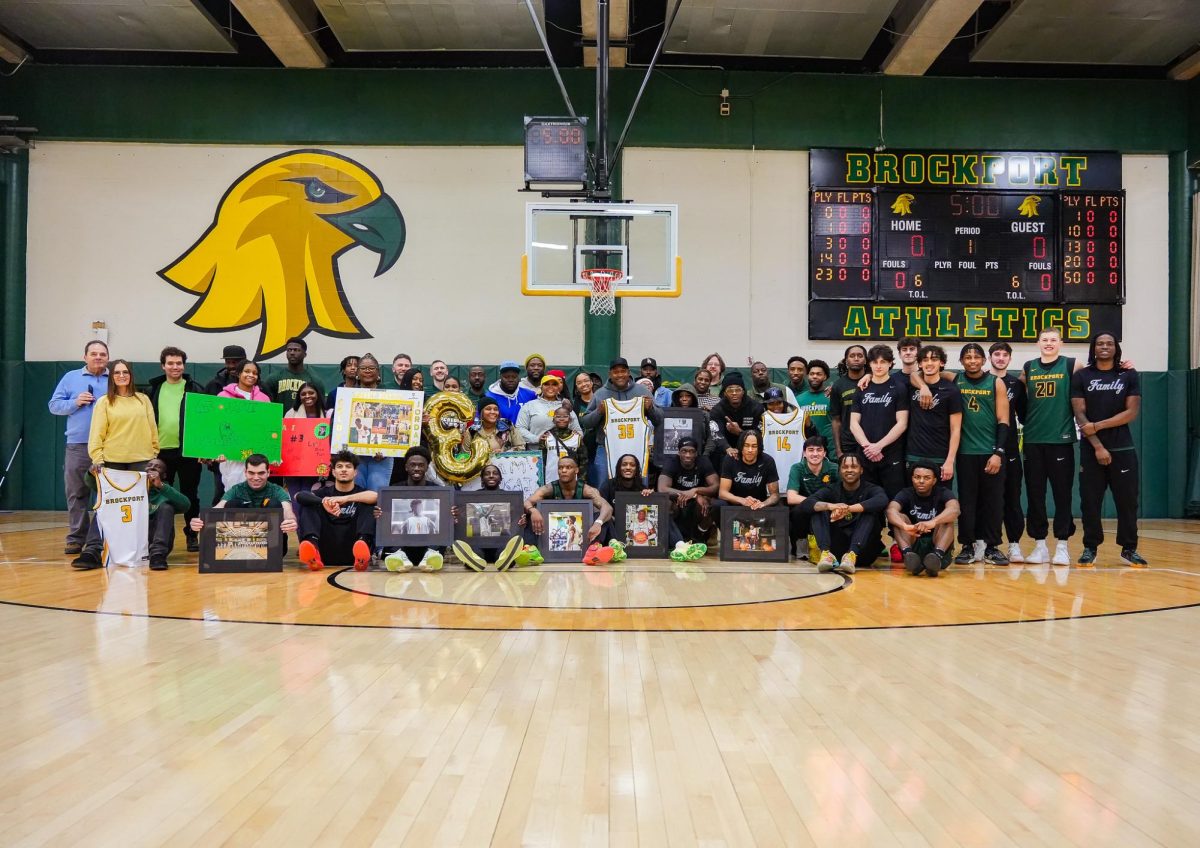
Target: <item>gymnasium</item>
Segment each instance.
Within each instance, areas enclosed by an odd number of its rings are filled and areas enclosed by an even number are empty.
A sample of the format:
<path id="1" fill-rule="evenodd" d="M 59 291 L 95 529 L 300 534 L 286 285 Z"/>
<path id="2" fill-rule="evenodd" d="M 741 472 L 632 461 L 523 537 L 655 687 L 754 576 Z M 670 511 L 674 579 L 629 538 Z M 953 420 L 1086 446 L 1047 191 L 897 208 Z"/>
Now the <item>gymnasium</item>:
<path id="1" fill-rule="evenodd" d="M 1191 846 L 1200 844 L 1200 10 L 1198 0 L 203 0 L 0 0 L 0 756 L 0 846 Z M 129 455 L 128 409 L 140 407 L 150 451 Z M 881 386 L 897 388 L 883 428 L 869 408 Z M 940 454 L 915 447 L 941 429 L 954 434 Z M 870 519 L 878 558 L 854 535 Z M 1012 353 L 1007 377 L 997 371 L 996 344 Z M 969 447 L 968 425 L 986 430 L 982 450 Z M 1067 428 L 1045 437 L 1052 406 Z"/>

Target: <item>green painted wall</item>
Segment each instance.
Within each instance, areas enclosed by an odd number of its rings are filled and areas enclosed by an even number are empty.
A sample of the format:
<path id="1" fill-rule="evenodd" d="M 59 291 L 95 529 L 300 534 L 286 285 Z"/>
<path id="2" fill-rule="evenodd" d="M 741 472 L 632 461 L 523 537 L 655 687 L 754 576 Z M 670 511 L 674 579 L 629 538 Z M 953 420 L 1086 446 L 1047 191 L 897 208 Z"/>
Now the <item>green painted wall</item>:
<path id="1" fill-rule="evenodd" d="M 1190 226 L 1177 193 L 1189 191 L 1178 175 L 1184 149 L 1191 163 L 1200 151 L 1200 82 L 911 78 L 871 76 L 746 73 L 679 69 L 657 74 L 648 88 L 628 143 L 634 146 L 801 149 L 818 146 L 872 146 L 879 142 L 880 103 L 884 109 L 883 141 L 892 148 L 1108 149 L 1126 152 L 1174 152 L 1172 240 L 1178 246 Z M 32 66 L 0 81 L 0 103 L 47 140 L 276 144 L 517 145 L 523 114 L 561 114 L 564 110 L 549 70 L 298 70 Z M 31 437 L 0 494 L 0 506 L 61 507 L 62 431 L 44 405 L 59 375 L 74 363 L 21 363 L 24 328 L 24 163 L 0 156 L 0 234 L 0 399 L 0 453 L 5 462 L 19 434 Z M 1174 469 L 1166 478 L 1145 476 L 1144 511 L 1149 517 L 1181 514 L 1187 435 L 1165 422 L 1184 419 L 1168 414 L 1143 421 L 1144 466 Z M 1183 371 L 1145 375 L 1147 400 L 1185 415 L 1188 395 Z M 614 124 L 621 125 L 641 80 L 640 70 L 613 71 L 611 105 Z M 570 69 L 563 74 L 574 101 L 584 114 L 592 108 L 594 74 Z M 1171 304 L 1185 303 L 1189 295 L 1186 256 L 1175 249 L 1172 265 Z M 1188 367 L 1185 325 L 1178 321 L 1171 332 L 1171 367 Z M 728 86 L 732 96 L 732 116 L 718 116 L 719 91 Z M 596 346 L 607 347 L 608 326 L 595 322 Z M 158 373 L 155 364 L 141 370 L 143 375 Z"/>

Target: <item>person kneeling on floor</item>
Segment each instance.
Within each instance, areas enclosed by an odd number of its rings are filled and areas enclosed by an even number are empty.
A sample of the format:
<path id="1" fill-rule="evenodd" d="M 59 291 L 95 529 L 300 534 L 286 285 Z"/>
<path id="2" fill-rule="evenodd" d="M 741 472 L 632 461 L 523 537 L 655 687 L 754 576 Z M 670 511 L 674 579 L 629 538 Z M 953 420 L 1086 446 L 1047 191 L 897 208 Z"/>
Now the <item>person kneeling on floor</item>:
<path id="1" fill-rule="evenodd" d="M 270 468 L 268 458 L 261 454 L 251 454 L 244 462 L 245 480 L 228 488 L 222 499 L 214 505 L 213 509 L 267 509 L 278 508 L 282 510 L 283 519 L 280 525 L 283 553 L 287 552 L 287 534 L 298 529 L 288 491 L 277 484 L 269 482 Z M 204 520 L 199 517 L 192 519 L 190 526 L 197 534 L 204 529 Z"/>
<path id="2" fill-rule="evenodd" d="M 352 564 L 357 571 L 366 571 L 374 544 L 376 523 L 373 508 L 378 500 L 377 492 L 358 486 L 355 481 L 360 458 L 344 449 L 331 457 L 332 483 L 314 491 L 302 491 L 296 495 L 296 502 L 307 509 L 301 511 L 299 522 L 299 559 L 313 571 L 321 570 L 326 564 L 340 566 Z"/>
<path id="3" fill-rule="evenodd" d="M 846 453 L 841 456 L 838 466 L 839 480 L 822 487 L 801 503 L 799 508 L 812 515 L 811 530 L 822 552 L 817 565 L 819 572 L 854 573 L 859 557 L 867 564 L 872 563 L 882 551 L 879 534 L 881 518 L 888 502 L 886 494 L 880 486 L 863 480 L 863 464 L 858 454 Z"/>
<path id="4" fill-rule="evenodd" d="M 941 468 L 933 463 L 917 462 L 911 470 L 911 485 L 898 492 L 888 505 L 887 518 L 902 555 L 905 567 L 914 577 L 924 572 L 934 578 L 949 565 L 950 552 L 953 546 L 955 523 L 960 513 L 959 502 L 949 488 L 937 485 Z"/>

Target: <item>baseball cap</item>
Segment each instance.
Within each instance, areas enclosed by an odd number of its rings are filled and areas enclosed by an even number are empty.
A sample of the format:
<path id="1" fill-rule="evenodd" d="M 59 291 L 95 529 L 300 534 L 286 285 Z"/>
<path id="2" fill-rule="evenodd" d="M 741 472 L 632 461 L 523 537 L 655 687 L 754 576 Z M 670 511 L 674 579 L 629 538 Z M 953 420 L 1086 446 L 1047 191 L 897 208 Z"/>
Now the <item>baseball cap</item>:
<path id="1" fill-rule="evenodd" d="M 561 385 L 563 382 L 562 378 L 553 373 L 548 373 L 541 379 L 540 384 L 543 385 L 549 382 L 554 382 Z"/>
<path id="2" fill-rule="evenodd" d="M 623 357 L 617 357 L 612 360 L 609 367 L 610 369 L 620 367 L 628 368 L 628 364 L 627 360 Z"/>
<path id="3" fill-rule="evenodd" d="M 237 345 L 228 345 L 223 348 L 222 359 L 245 359 L 247 356 L 244 347 Z"/>
<path id="4" fill-rule="evenodd" d="M 777 387 L 769 387 L 763 394 L 763 398 L 764 402 L 781 401 L 785 399 L 783 392 Z"/>
<path id="5" fill-rule="evenodd" d="M 502 372 L 508 370 L 520 371 L 521 367 L 520 364 L 512 360 L 505 360 L 500 364 L 499 371 Z"/>
<path id="6" fill-rule="evenodd" d="M 651 367 L 657 369 L 658 367 L 657 363 L 655 359 L 651 357 L 646 357 L 640 362 L 640 367 Z"/>

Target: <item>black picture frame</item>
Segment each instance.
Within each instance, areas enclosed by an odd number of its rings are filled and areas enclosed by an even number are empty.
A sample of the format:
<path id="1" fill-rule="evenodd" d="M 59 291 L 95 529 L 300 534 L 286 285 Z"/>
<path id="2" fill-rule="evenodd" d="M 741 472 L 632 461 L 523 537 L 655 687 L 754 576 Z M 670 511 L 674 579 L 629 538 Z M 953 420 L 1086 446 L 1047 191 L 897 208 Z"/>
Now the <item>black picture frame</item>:
<path id="1" fill-rule="evenodd" d="M 543 518 L 543 529 L 538 538 L 538 547 L 546 562 L 581 562 L 584 553 L 588 547 L 587 534 L 595 519 L 593 503 L 589 500 L 555 500 L 547 499 L 539 502 L 536 507 Z M 579 524 L 579 547 L 563 547 L 563 543 L 558 536 L 558 531 L 564 529 L 563 523 L 556 523 L 553 516 L 557 514 L 577 516 Z"/>
<path id="2" fill-rule="evenodd" d="M 460 515 L 454 526 L 454 540 L 466 542 L 476 549 L 502 548 L 513 535 L 520 535 L 523 529 L 517 524 L 523 514 L 524 496 L 521 491 L 485 490 L 455 491 L 453 504 L 458 508 Z M 503 524 L 505 516 L 499 516 L 493 511 L 479 510 L 488 505 L 507 507 L 507 525 L 495 532 L 481 532 L 481 518 L 485 515 L 492 520 L 492 530 L 496 530 L 495 519 L 499 517 Z"/>
<path id="3" fill-rule="evenodd" d="M 282 572 L 284 536 L 280 529 L 283 518 L 282 508 L 262 509 L 224 508 L 202 510 L 201 515 L 204 525 L 199 535 L 199 553 L 198 570 L 200 574 L 275 573 Z"/>
<path id="4" fill-rule="evenodd" d="M 702 450 L 708 426 L 708 415 L 703 409 L 691 407 L 669 407 L 661 410 L 662 417 L 659 423 L 655 425 L 655 432 L 653 452 L 653 462 L 660 468 L 664 467 L 664 458 L 678 456 L 677 442 L 685 435 L 697 441 L 698 450 Z M 690 432 L 685 432 L 682 428 L 669 426 L 672 420 L 688 420 Z"/>
<path id="5" fill-rule="evenodd" d="M 447 546 L 454 540 L 454 525 L 451 510 L 454 494 L 454 488 L 441 486 L 390 486 L 382 488 L 379 492 L 378 504 L 382 514 L 377 520 L 376 531 L 376 545 L 383 547 L 406 546 L 442 547 Z M 413 517 L 411 506 L 412 501 L 435 502 L 436 515 L 427 510 L 428 504 L 422 504 L 421 515 L 433 519 L 433 531 L 421 533 L 403 530 L 403 524 Z"/>
<path id="6" fill-rule="evenodd" d="M 668 556 L 671 513 L 671 500 L 667 493 L 655 493 L 644 497 L 638 492 L 619 492 L 614 499 L 614 539 L 624 544 L 630 557 L 651 558 L 664 558 Z M 647 522 L 655 525 L 651 537 L 653 544 L 637 541 L 634 537 L 637 532 L 647 532 L 634 527 L 631 532 L 631 524 L 636 525 L 636 511 L 640 506 L 648 509 Z"/>
<path id="7" fill-rule="evenodd" d="M 720 561 L 760 562 L 788 562 L 790 549 L 789 530 L 789 512 L 786 506 L 767 507 L 757 510 L 725 503 L 720 509 Z M 757 541 L 747 539 L 748 534 L 741 529 L 749 524 L 758 526 Z M 753 547 L 743 547 L 748 541 L 751 545 L 764 543 L 765 538 L 773 539 L 773 546 L 770 550 Z M 740 526 L 735 533 L 735 523 Z"/>

